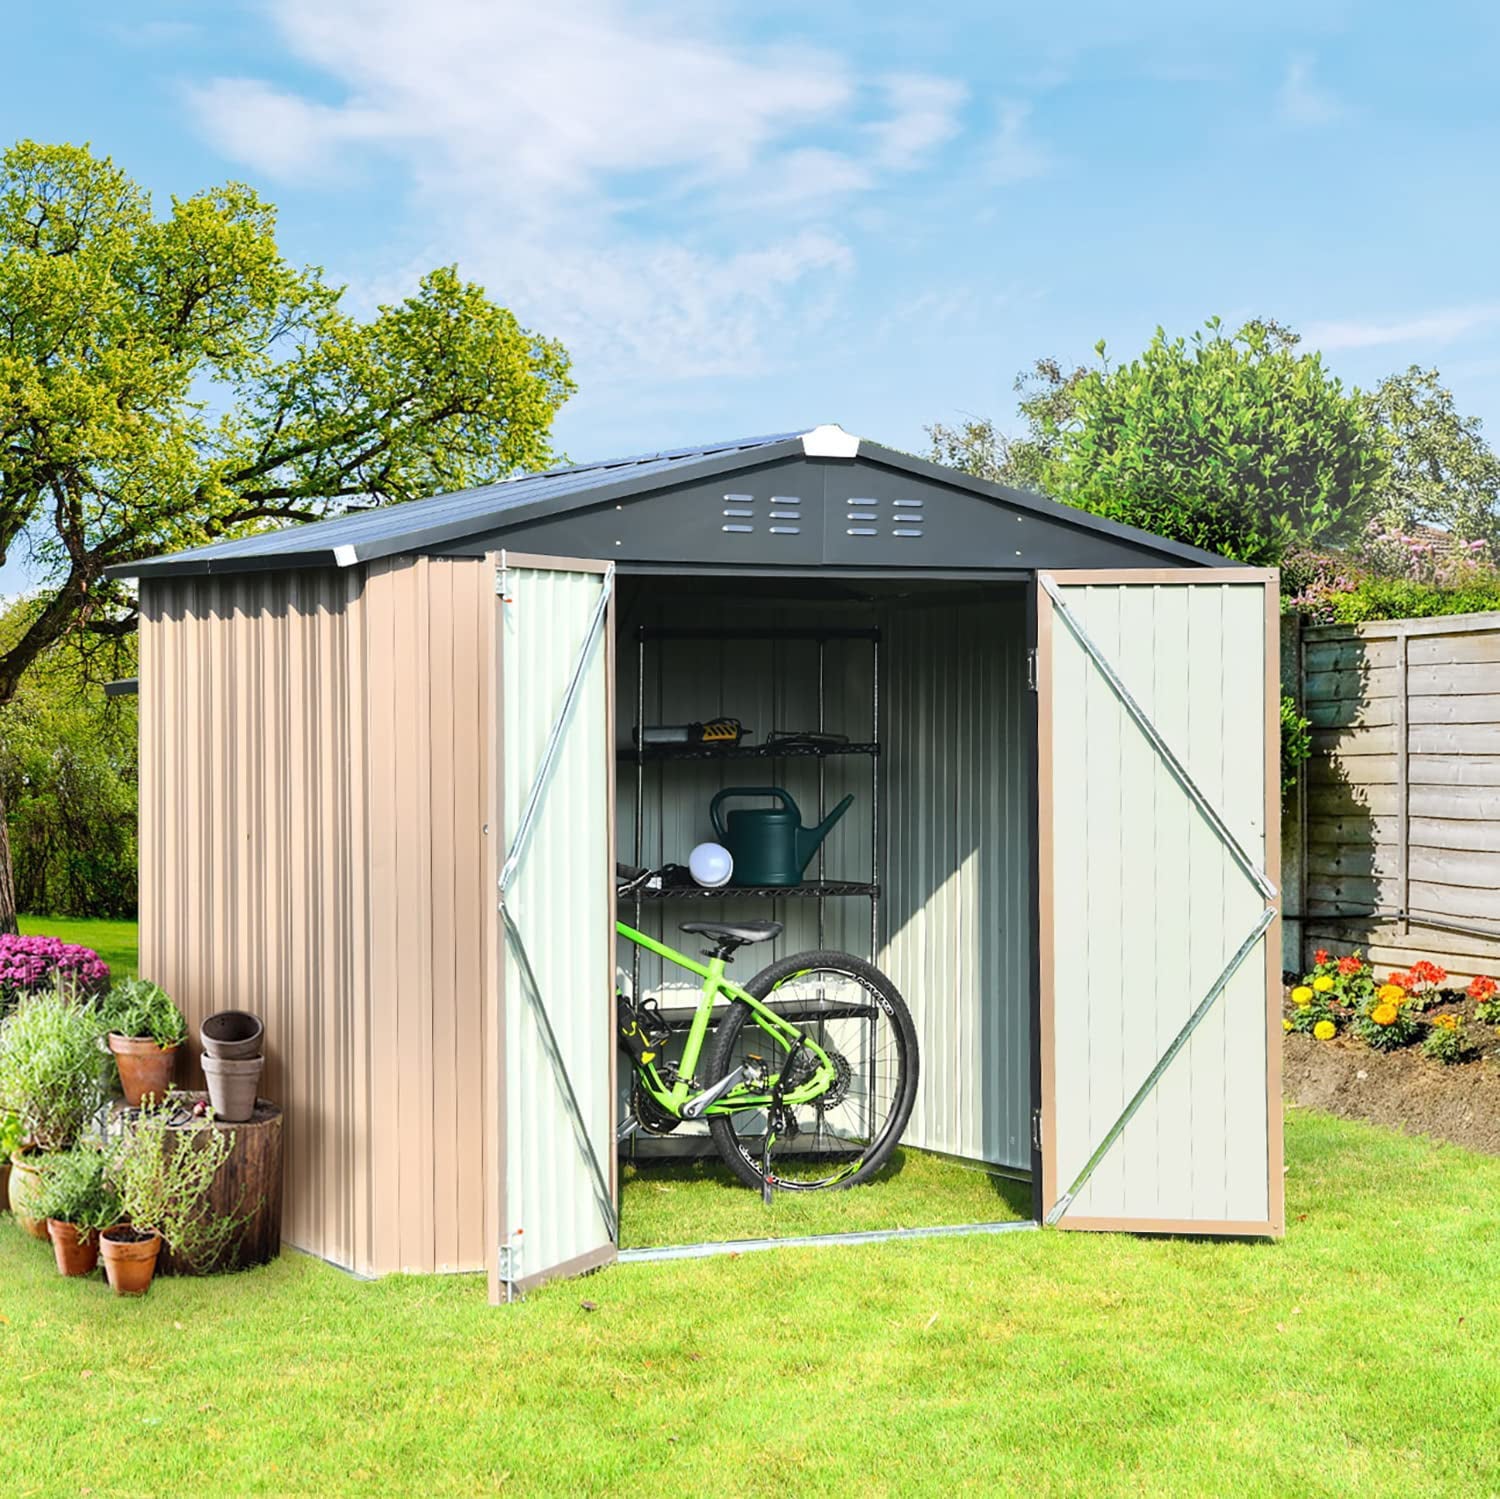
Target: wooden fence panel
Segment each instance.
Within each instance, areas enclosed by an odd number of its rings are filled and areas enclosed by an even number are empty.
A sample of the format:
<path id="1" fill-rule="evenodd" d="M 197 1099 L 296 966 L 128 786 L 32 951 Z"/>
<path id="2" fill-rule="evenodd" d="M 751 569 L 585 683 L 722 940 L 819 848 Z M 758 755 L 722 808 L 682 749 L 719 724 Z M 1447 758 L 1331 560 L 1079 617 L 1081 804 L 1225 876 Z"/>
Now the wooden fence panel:
<path id="1" fill-rule="evenodd" d="M 1303 626 L 1290 619 L 1282 653 L 1285 682 L 1313 726 L 1311 758 L 1286 812 L 1284 881 L 1287 911 L 1285 966 L 1303 970 L 1317 946 L 1340 952 L 1362 947 L 1379 965 L 1407 966 L 1421 956 L 1434 959 L 1460 980 L 1480 971 L 1500 975 L 1500 612 L 1435 619 L 1372 622 L 1357 626 Z"/>

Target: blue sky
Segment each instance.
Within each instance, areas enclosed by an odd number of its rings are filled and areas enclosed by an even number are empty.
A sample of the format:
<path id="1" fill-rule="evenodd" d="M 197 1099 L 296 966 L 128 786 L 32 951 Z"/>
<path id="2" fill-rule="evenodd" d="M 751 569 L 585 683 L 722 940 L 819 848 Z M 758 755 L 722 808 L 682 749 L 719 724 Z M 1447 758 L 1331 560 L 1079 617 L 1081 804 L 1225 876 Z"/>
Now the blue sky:
<path id="1" fill-rule="evenodd" d="M 581 391 L 557 424 L 558 443 L 575 459 L 830 422 L 901 447 L 921 448 L 924 424 L 977 412 L 1011 418 L 1015 373 L 1042 353 L 1082 360 L 1100 336 L 1121 356 L 1136 351 L 1157 324 L 1184 333 L 1207 317 L 1273 316 L 1298 328 L 1348 382 L 1368 384 L 1409 363 L 1435 364 L 1500 441 L 1500 87 L 1500 8 L 1482 4 L 1289 4 L 950 3 L 547 0 L 267 0 L 219 4 L 10 2 L 0 139 L 90 140 L 165 198 L 235 176 L 279 203 L 285 253 L 324 265 L 361 309 L 401 296 L 428 265 L 453 262 L 531 325 L 568 343 Z M 0 594 L 17 586 L 15 563 L 0 572 Z"/>

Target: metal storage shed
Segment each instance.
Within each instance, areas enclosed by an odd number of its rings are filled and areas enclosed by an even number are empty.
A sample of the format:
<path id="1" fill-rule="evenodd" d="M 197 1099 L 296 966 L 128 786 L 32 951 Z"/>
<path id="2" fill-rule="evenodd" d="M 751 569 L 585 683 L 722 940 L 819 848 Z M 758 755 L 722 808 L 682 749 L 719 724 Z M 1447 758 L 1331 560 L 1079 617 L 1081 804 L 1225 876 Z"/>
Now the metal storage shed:
<path id="1" fill-rule="evenodd" d="M 287 1106 L 286 1240 L 360 1273 L 489 1269 L 493 1291 L 609 1261 L 617 1239 L 614 862 L 617 837 L 653 859 L 684 856 L 705 785 L 615 775 L 637 713 L 754 701 L 765 723 L 832 703 L 879 724 L 878 796 L 831 841 L 827 860 L 875 863 L 869 907 L 818 898 L 788 915 L 787 951 L 819 934 L 874 957 L 905 993 L 922 1035 L 924 1083 L 906 1140 L 1030 1173 L 1038 1219 L 1063 1227 L 1277 1235 L 1282 1230 L 1277 866 L 1279 769 L 1276 576 L 822 428 L 584 465 L 134 564 L 141 591 L 141 964 L 198 1020 L 231 1005 L 267 1019 L 267 1092 Z M 819 641 L 815 682 L 783 647 L 789 618 Z M 671 665 L 646 659 L 645 638 L 682 643 Z M 853 653 L 869 648 L 881 667 L 863 676 Z"/>

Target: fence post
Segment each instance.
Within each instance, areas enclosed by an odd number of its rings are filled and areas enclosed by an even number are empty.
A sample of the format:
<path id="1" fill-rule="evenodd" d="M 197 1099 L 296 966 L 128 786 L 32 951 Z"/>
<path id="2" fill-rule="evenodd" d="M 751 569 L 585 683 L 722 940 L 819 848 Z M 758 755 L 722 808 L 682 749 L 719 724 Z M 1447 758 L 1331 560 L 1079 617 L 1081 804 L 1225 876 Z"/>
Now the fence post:
<path id="1" fill-rule="evenodd" d="M 1303 964 L 1303 924 L 1300 917 L 1305 908 L 1306 870 L 1306 762 L 1298 768 L 1295 784 L 1282 798 L 1282 866 L 1281 875 L 1284 913 L 1282 929 L 1282 966 L 1285 971 L 1301 971 Z M 1283 691 L 1291 696 L 1299 712 L 1304 712 L 1304 654 L 1302 616 L 1294 611 L 1282 615 L 1280 643 L 1280 672 Z"/>
<path id="2" fill-rule="evenodd" d="M 1410 802 L 1409 780 L 1410 712 L 1408 670 L 1410 638 L 1407 621 L 1399 621 L 1397 639 L 1397 856 L 1398 860 L 1397 877 L 1400 935 L 1405 938 L 1410 932 L 1409 914 L 1410 906 L 1409 874 L 1410 866 L 1409 806 Z"/>

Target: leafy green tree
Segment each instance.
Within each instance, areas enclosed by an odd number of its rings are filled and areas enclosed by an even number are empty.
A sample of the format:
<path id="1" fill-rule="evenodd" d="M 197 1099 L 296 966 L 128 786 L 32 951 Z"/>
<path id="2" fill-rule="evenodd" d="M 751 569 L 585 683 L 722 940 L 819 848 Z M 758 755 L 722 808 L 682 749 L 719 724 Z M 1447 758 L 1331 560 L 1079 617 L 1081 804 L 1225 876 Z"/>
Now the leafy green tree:
<path id="1" fill-rule="evenodd" d="M 7 810 L 5 829 L 13 855 L 14 908 L 53 915 L 122 917 L 135 915 L 137 876 L 137 729 L 134 697 L 106 698 L 100 679 L 135 673 L 135 637 L 96 639 L 76 631 L 45 652 L 26 673 L 14 698 L 0 709 L 0 802 Z M 27 598 L 0 616 L 0 644 L 19 635 L 42 604 Z"/>
<path id="2" fill-rule="evenodd" d="M 971 465 L 999 456 L 991 477 L 1035 485 L 1060 500 L 1115 520 L 1254 564 L 1274 564 L 1293 540 L 1330 545 L 1359 535 L 1386 467 L 1378 430 L 1362 397 L 1326 372 L 1318 355 L 1297 353 L 1297 335 L 1270 320 L 1251 321 L 1231 335 L 1214 319 L 1188 339 L 1169 339 L 1160 328 L 1137 360 L 1111 365 L 1102 342 L 1095 347 L 1099 363 L 1069 370 L 1054 360 L 1041 360 L 1017 382 L 1025 435 L 989 443 L 982 423 L 953 449 Z"/>
<path id="3" fill-rule="evenodd" d="M 113 162 L 82 147 L 24 141 L 0 154 L 0 559 L 26 547 L 43 584 L 27 627 L 0 648 L 0 705 L 12 700 L 28 667 L 72 629 L 121 634 L 134 627 L 127 594 L 103 580 L 107 568 L 152 554 L 260 528 L 480 483 L 547 463 L 552 417 L 574 388 L 562 346 L 520 327 L 513 315 L 448 267 L 425 274 L 412 295 L 362 320 L 341 308 L 341 294 L 317 268 L 292 266 L 276 247 L 274 210 L 248 187 L 232 183 L 175 200 L 158 216 L 147 193 Z M 0 874 L 0 930 L 8 918 Z"/>
<path id="4" fill-rule="evenodd" d="M 1483 437 L 1481 420 L 1458 413 L 1451 391 L 1443 385 L 1438 371 L 1414 366 L 1386 378 L 1369 397 L 1372 418 L 1381 427 L 1390 457 L 1390 469 L 1377 501 L 1377 519 L 1392 530 L 1408 532 L 1420 525 L 1436 526 L 1460 541 L 1484 541 L 1500 547 L 1500 458 Z"/>

